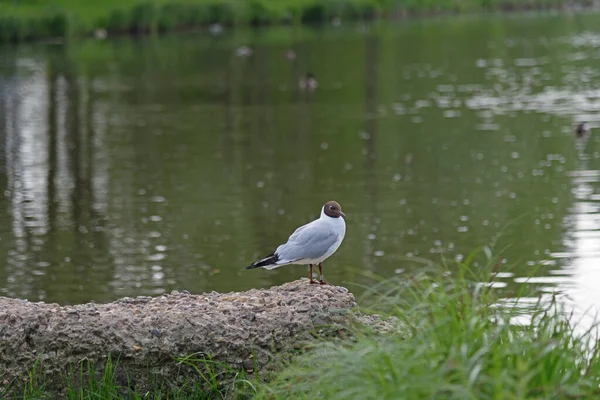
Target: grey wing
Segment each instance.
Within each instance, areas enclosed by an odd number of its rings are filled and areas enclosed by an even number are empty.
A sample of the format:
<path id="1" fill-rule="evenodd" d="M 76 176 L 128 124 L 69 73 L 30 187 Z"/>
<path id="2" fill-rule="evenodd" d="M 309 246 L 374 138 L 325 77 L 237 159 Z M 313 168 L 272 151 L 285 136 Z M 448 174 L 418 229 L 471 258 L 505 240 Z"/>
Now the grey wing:
<path id="1" fill-rule="evenodd" d="M 295 241 L 296 239 L 304 229 L 310 226 L 314 221 L 313 222 L 306 224 L 297 228 L 292 234 L 289 238 L 288 241 L 289 242 Z"/>
<path id="2" fill-rule="evenodd" d="M 333 230 L 328 227 L 318 224 L 309 224 L 297 229 L 290 237 L 287 243 L 278 247 L 276 253 L 281 260 L 297 261 L 303 259 L 315 259 L 323 256 L 332 245 L 336 242 L 337 236 Z"/>

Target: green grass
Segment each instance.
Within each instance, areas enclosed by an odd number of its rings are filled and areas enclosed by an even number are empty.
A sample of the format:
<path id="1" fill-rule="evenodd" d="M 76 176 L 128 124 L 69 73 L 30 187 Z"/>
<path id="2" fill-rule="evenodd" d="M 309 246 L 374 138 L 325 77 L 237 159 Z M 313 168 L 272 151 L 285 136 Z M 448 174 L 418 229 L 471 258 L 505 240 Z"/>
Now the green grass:
<path id="1" fill-rule="evenodd" d="M 550 296 L 531 305 L 530 289 L 523 285 L 523 292 L 515 294 L 509 302 L 501 300 L 502 293 L 492 287 L 494 263 L 488 253 L 473 253 L 456 267 L 434 266 L 430 263 L 414 276 L 374 281 L 358 304 L 369 304 L 371 312 L 377 311 L 384 316 L 394 329 L 381 332 L 358 324 L 345 339 L 326 340 L 322 336 L 305 347 L 305 352 L 296 356 L 293 361 L 268 382 L 261 382 L 206 357 L 191 356 L 176 360 L 179 364 L 189 367 L 196 378 L 177 388 L 159 382 L 151 392 L 140 393 L 117 379 L 118 363 L 113 364 L 109 358 L 99 381 L 93 379 L 95 371 L 83 368 L 72 376 L 81 376 L 78 381 L 69 380 L 65 382 L 69 399 L 209 399 L 221 398 L 256 399 L 492 399 L 590 399 L 600 397 L 600 356 L 594 329 L 577 330 L 573 319 L 564 313 L 559 303 Z M 34 369 L 22 395 L 14 398 L 35 399 L 46 398 L 45 387 Z M 517 325 L 508 322 L 524 314 L 531 318 L 531 324 Z M 490 260 L 487 268 L 473 268 L 473 261 L 484 257 Z"/>
<path id="2" fill-rule="evenodd" d="M 461 264 L 458 273 L 442 274 L 439 269 L 421 273 L 409 279 L 397 279 L 376 284 L 370 296 L 375 308 L 397 319 L 401 328 L 397 334 L 377 335 L 367 332 L 358 333 L 358 340 L 344 343 L 317 343 L 312 350 L 282 372 L 278 378 L 261 388 L 257 399 L 496 399 L 588 399 L 600 397 L 600 357 L 593 332 L 578 335 L 559 305 L 552 300 L 527 307 L 500 307 L 497 289 L 490 288 L 490 273 L 470 273 L 467 264 Z M 533 317 L 531 325 L 521 326 L 506 323 L 524 312 Z"/>
<path id="3" fill-rule="evenodd" d="M 180 379 L 171 376 L 169 381 L 153 377 L 151 390 L 142 390 L 136 387 L 136 382 L 122 372 L 118 360 L 112 360 L 109 356 L 102 370 L 96 370 L 91 364 L 84 362 L 75 368 L 71 368 L 64 378 L 64 384 L 60 387 L 65 398 L 70 400 L 91 399 L 115 400 L 168 399 L 176 400 L 183 399 L 250 399 L 256 392 L 259 382 L 254 378 L 248 378 L 245 372 L 235 370 L 225 364 L 214 361 L 209 356 L 197 355 L 186 356 L 172 361 L 192 372 L 191 377 L 187 375 L 183 384 L 173 384 Z M 4 388 L 0 385 L 0 399 L 49 400 L 55 398 L 55 392 L 42 377 L 40 365 L 36 364 L 29 373 L 26 381 L 16 391 L 13 385 Z M 148 375 L 153 373 L 148 369 Z M 3 377 L 0 373 L 0 383 Z"/>
<path id="4" fill-rule="evenodd" d="M 0 42 L 7 41 L 17 42 L 42 37 L 67 37 L 72 34 L 83 35 L 90 35 L 98 28 L 106 29 L 110 33 L 146 33 L 205 27 L 212 23 L 219 23 L 227 25 L 247 25 L 310 22 L 320 22 L 337 15 L 352 18 L 372 15 L 386 1 L 374 0 L 327 0 L 323 1 L 305 0 L 127 0 L 120 1 L 53 0 L 0 0 Z"/>
<path id="5" fill-rule="evenodd" d="M 65 38 L 75 35 L 92 35 L 96 29 L 105 29 L 110 33 L 153 33 L 204 27 L 212 23 L 236 25 L 320 23 L 339 17 L 345 20 L 355 20 L 360 18 L 417 13 L 510 9 L 526 9 L 546 7 L 555 7 L 566 4 L 566 0 L 120 0 L 91 1 L 87 0 L 0 0 L 0 42 L 18 42 L 42 38 Z M 589 4 L 591 0 L 579 0 L 579 4 Z"/>

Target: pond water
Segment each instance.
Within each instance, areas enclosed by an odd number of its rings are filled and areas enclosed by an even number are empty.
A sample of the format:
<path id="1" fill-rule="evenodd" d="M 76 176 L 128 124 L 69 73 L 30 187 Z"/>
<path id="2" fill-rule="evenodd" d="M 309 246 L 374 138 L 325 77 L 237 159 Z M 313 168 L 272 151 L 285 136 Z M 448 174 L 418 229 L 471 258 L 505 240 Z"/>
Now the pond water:
<path id="1" fill-rule="evenodd" d="M 321 28 L 241 30 L 213 37 L 206 33 L 138 39 L 118 38 L 61 45 L 49 43 L 0 50 L 0 295 L 62 303 L 105 302 L 124 296 L 153 295 L 176 289 L 194 292 L 243 290 L 278 284 L 308 275 L 305 266 L 286 266 L 273 271 L 243 269 L 258 257 L 268 254 L 298 226 L 317 217 L 325 200 L 339 200 L 347 216 L 347 235 L 338 252 L 323 264 L 326 279 L 357 292 L 375 276 L 409 275 L 423 266 L 423 260 L 452 262 L 466 258 L 476 247 L 487 246 L 472 262 L 477 269 L 490 253 L 499 273 L 497 285 L 510 297 L 526 283 L 545 293 L 562 293 L 581 309 L 600 303 L 600 137 L 592 129 L 600 124 L 600 15 L 526 15 L 514 16 L 461 17 Z M 298 79 L 308 71 L 314 72 L 320 85 L 313 94 L 298 90 Z M 574 122 L 588 120 L 593 134 L 585 141 L 573 135 Z M 235 53 L 240 45 L 250 45 L 254 53 L 244 58 Z M 296 55 L 294 61 L 285 56 L 290 48 Z"/>

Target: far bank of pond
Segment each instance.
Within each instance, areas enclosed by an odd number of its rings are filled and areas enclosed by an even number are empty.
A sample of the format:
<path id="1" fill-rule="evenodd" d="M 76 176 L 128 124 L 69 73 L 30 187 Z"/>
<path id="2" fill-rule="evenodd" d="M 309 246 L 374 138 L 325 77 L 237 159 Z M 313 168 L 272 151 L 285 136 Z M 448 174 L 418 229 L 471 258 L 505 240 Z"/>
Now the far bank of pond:
<path id="1" fill-rule="evenodd" d="M 328 23 L 338 25 L 345 21 L 368 19 L 399 18 L 410 16 L 476 12 L 519 11 L 577 8 L 590 8 L 594 6 L 593 1 L 535 0 L 530 1 L 506 0 L 326 0 L 322 1 L 308 0 L 262 0 L 242 1 L 220 0 L 135 0 L 92 2 L 73 0 L 51 0 L 40 2 L 14 0 L 0 3 L 0 43 L 14 43 L 42 39 L 52 39 L 94 35 L 100 38 L 116 34 L 153 34 L 172 31 L 200 29 L 216 24 L 223 26 L 294 25 Z"/>

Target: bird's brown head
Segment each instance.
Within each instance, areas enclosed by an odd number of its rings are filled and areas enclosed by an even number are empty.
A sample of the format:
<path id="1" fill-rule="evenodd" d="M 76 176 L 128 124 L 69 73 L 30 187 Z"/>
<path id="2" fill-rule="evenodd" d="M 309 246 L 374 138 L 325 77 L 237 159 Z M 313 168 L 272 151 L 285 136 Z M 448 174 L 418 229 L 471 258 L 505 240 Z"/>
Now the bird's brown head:
<path id="1" fill-rule="evenodd" d="M 346 218 L 346 215 L 342 212 L 340 204 L 335 201 L 328 201 L 324 206 L 323 211 L 326 215 L 333 218 L 337 218 L 342 217 Z"/>

